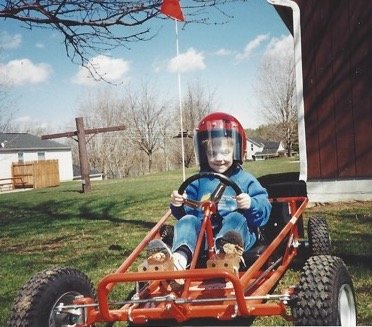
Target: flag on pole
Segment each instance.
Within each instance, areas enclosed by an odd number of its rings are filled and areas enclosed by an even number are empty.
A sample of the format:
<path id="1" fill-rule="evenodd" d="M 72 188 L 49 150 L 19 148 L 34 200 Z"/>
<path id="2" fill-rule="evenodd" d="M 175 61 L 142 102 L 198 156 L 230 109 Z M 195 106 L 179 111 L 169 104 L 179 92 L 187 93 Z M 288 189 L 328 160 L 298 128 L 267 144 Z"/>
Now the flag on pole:
<path id="1" fill-rule="evenodd" d="M 181 79 L 179 65 L 178 61 L 179 59 L 179 55 L 178 32 L 178 21 L 184 21 L 184 17 L 178 0 L 163 0 L 160 10 L 160 12 L 171 18 L 175 20 L 176 38 L 176 46 L 178 69 L 177 68 L 178 84 L 179 104 L 180 114 L 181 142 L 183 179 L 185 181 L 186 177 L 185 172 L 185 161 L 183 129 L 183 111 L 182 106 L 181 83 Z"/>
<path id="2" fill-rule="evenodd" d="M 179 0 L 164 0 L 161 6 L 160 11 L 161 12 L 169 17 L 179 21 L 184 21 L 184 17 L 179 3 Z"/>

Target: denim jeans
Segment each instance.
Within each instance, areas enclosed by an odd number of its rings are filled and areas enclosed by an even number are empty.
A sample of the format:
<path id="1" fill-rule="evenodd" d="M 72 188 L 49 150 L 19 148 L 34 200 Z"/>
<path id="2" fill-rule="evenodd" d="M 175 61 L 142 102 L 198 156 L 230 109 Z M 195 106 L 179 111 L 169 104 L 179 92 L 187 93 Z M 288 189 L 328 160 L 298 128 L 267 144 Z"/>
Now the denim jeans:
<path id="1" fill-rule="evenodd" d="M 193 255 L 202 223 L 202 219 L 193 215 L 187 214 L 178 220 L 178 221 L 175 225 L 172 251 L 174 252 L 182 246 L 187 246 Z M 248 229 L 246 218 L 242 214 L 234 211 L 222 217 L 221 228 L 216 231 L 215 241 L 223 236 L 227 231 L 235 230 L 241 234 L 244 244 L 244 250 L 246 251 L 252 247 L 256 240 L 256 235 Z"/>

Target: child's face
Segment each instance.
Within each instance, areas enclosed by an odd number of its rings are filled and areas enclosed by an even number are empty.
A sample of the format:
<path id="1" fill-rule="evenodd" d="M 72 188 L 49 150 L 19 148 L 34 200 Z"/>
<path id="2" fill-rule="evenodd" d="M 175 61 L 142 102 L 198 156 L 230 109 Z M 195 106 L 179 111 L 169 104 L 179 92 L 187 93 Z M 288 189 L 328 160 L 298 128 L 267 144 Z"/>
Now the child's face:
<path id="1" fill-rule="evenodd" d="M 208 142 L 207 149 L 207 155 L 208 163 L 211 169 L 218 173 L 223 173 L 227 171 L 231 167 L 233 163 L 233 143 L 232 139 L 220 138 L 216 138 L 211 141 L 213 142 Z"/>

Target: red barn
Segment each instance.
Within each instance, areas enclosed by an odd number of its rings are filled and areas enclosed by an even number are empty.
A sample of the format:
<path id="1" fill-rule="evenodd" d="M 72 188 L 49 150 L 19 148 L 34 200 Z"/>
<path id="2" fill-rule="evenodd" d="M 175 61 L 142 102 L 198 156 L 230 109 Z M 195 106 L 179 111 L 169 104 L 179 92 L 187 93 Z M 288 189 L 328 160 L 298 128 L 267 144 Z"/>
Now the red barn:
<path id="1" fill-rule="evenodd" d="M 307 181 L 310 201 L 319 202 L 346 200 L 372 200 L 372 111 L 371 94 L 372 76 L 371 72 L 372 62 L 371 52 L 372 38 L 372 1 L 360 0 L 267 0 L 274 6 L 294 37 L 299 118 L 300 152 L 301 167 L 300 178 Z"/>

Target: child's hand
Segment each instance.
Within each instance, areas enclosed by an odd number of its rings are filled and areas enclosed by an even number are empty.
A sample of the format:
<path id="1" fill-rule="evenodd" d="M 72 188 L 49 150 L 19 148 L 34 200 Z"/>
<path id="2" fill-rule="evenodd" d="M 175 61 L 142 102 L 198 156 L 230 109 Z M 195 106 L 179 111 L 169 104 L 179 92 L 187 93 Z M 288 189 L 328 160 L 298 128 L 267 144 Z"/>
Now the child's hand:
<path id="1" fill-rule="evenodd" d="M 251 205 L 251 197 L 246 193 L 242 193 L 236 196 L 237 205 L 239 209 L 249 209 Z"/>
<path id="2" fill-rule="evenodd" d="M 174 190 L 171 195 L 171 203 L 174 207 L 178 207 L 182 206 L 184 201 L 184 197 L 183 196 L 179 194 L 177 190 Z"/>

